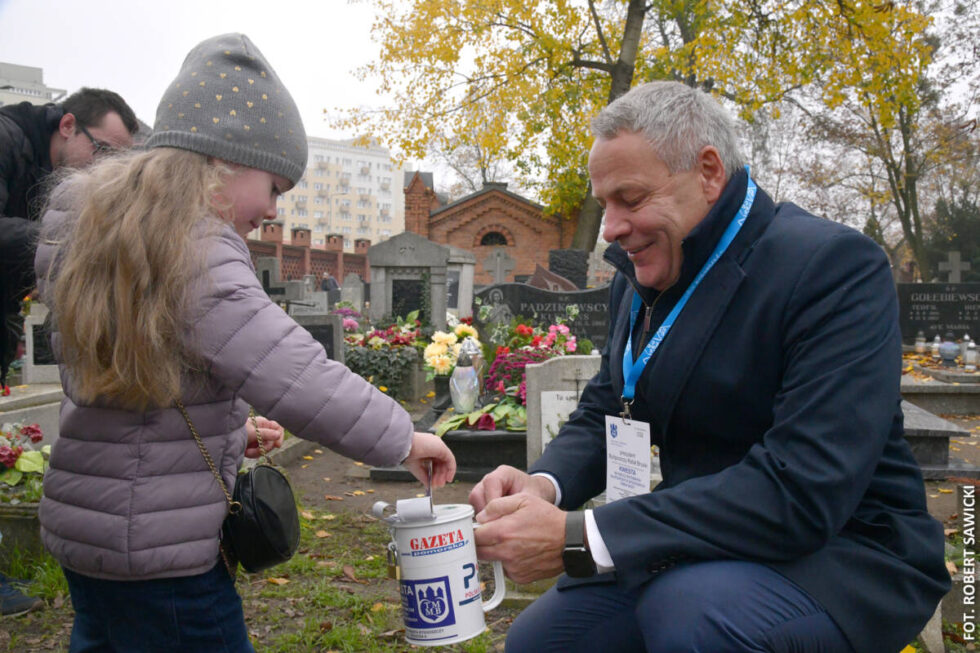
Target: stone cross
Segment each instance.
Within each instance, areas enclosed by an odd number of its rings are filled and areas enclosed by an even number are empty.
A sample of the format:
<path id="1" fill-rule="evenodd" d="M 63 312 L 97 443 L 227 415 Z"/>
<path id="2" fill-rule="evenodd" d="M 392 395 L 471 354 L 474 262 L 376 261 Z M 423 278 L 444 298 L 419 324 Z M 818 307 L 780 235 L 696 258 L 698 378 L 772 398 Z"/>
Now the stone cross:
<path id="1" fill-rule="evenodd" d="M 483 261 L 484 269 L 491 272 L 495 284 L 504 283 L 509 275 L 513 270 L 515 266 L 515 261 L 510 257 L 505 249 L 501 248 L 497 248 Z"/>
<path id="2" fill-rule="evenodd" d="M 961 262 L 961 253 L 958 251 L 952 251 L 948 253 L 948 261 L 940 262 L 938 267 L 941 272 L 949 272 L 948 283 L 959 283 L 962 281 L 961 272 L 969 271 L 972 265 L 968 262 Z"/>

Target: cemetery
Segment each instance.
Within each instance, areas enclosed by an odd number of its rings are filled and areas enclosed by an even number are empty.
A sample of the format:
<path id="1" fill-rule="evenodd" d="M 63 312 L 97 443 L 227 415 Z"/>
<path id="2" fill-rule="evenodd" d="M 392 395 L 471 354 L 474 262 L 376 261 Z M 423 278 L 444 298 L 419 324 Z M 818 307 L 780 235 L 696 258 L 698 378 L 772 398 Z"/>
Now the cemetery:
<path id="1" fill-rule="evenodd" d="M 357 274 L 347 274 L 339 290 L 324 292 L 314 274 L 292 281 L 282 280 L 277 258 L 258 258 L 255 272 L 265 291 L 324 347 L 327 357 L 345 363 L 387 393 L 414 407 L 416 429 L 439 433 L 458 458 L 457 480 L 467 488 L 501 463 L 524 469 L 539 456 L 573 410 L 586 383 L 599 369 L 598 351 L 606 339 L 606 287 L 581 289 L 563 277 L 541 267 L 523 283 L 500 282 L 481 287 L 474 286 L 476 259 L 468 254 L 406 232 L 367 250 L 373 282 L 365 284 Z M 980 466 L 960 459 L 957 444 L 973 439 L 972 432 L 940 416 L 968 418 L 980 412 L 980 385 L 971 333 L 980 334 L 980 284 L 943 283 L 939 284 L 898 284 L 904 349 L 902 388 L 906 435 L 926 482 L 980 480 Z M 58 438 L 58 409 L 63 393 L 46 337 L 46 309 L 36 302 L 26 320 L 26 344 L 20 381 L 8 397 L 0 398 L 0 424 L 37 424 L 46 446 Z M 12 549 L 39 550 L 35 504 L 16 500 L 0 505 L 4 541 L 0 548 L 0 565 L 5 565 Z M 412 480 L 403 468 L 350 469 L 345 476 L 369 487 Z M 293 438 L 279 455 L 282 462 L 301 473 L 315 458 L 312 444 Z M 551 583 L 520 586 L 508 581 L 509 605 L 518 610 Z M 481 264 L 495 276 L 505 275 L 509 265 L 504 250 Z M 651 487 L 660 481 L 656 452 L 651 451 Z M 475 384 L 469 391 L 461 388 L 467 373 Z"/>

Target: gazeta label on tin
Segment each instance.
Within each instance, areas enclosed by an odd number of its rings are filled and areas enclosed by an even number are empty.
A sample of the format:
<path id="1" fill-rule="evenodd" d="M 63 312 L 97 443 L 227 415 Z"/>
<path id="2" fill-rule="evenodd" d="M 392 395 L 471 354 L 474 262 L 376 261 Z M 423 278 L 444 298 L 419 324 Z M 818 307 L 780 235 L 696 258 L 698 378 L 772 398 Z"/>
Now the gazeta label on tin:
<path id="1" fill-rule="evenodd" d="M 409 555 L 413 557 L 429 555 L 441 553 L 464 547 L 467 543 L 465 538 L 461 529 L 456 529 L 430 536 L 425 536 L 413 538 L 409 541 L 410 548 Z"/>

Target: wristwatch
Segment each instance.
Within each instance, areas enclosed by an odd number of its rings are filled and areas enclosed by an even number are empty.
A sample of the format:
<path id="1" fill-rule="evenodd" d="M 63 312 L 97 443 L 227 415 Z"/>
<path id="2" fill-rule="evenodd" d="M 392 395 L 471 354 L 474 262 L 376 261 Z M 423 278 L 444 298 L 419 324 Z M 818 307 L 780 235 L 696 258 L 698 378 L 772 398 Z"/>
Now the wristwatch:
<path id="1" fill-rule="evenodd" d="M 565 571 L 568 576 L 575 578 L 584 578 L 596 575 L 597 570 L 595 562 L 589 550 L 585 545 L 585 514 L 581 511 L 570 511 L 566 513 L 565 544 L 562 555 Z"/>

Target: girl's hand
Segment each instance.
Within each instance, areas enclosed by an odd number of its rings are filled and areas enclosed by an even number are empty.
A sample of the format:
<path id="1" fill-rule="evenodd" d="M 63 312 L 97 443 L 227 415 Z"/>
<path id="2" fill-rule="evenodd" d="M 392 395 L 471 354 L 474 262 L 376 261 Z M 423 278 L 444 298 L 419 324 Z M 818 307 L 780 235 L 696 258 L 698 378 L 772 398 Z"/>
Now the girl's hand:
<path id="1" fill-rule="evenodd" d="M 267 453 L 273 449 L 281 447 L 284 436 L 284 428 L 276 422 L 260 416 L 256 416 L 254 422 L 250 419 L 246 421 L 247 444 L 244 456 L 251 458 L 258 458 L 262 455 L 258 443 L 258 438 L 262 437 L 262 449 Z M 258 427 L 258 433 L 255 428 L 256 423 Z"/>
<path id="2" fill-rule="evenodd" d="M 452 481 L 456 470 L 456 463 L 454 455 L 442 439 L 430 433 L 415 432 L 412 446 L 407 458 L 403 462 L 404 466 L 423 484 L 427 482 L 424 460 L 428 459 L 432 460 L 432 488 L 439 488 Z"/>

